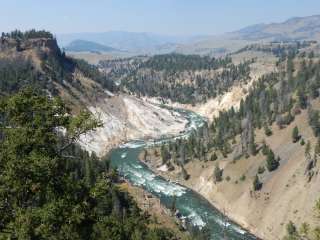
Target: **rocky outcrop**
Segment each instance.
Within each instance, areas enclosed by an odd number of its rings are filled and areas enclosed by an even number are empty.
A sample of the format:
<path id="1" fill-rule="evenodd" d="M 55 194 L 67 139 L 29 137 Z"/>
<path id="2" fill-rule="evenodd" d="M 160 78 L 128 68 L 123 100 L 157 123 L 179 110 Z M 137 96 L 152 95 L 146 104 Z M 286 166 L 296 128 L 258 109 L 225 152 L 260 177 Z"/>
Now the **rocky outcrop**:
<path id="1" fill-rule="evenodd" d="M 80 144 L 87 150 L 93 152 L 100 156 L 104 155 L 109 150 L 119 144 L 130 140 L 137 139 L 159 138 L 162 136 L 175 135 L 184 129 L 187 122 L 181 115 L 177 113 L 146 102 L 133 96 L 124 95 L 120 94 L 100 101 L 94 106 L 89 106 L 88 109 L 103 122 L 103 126 L 95 131 L 82 137 Z"/>

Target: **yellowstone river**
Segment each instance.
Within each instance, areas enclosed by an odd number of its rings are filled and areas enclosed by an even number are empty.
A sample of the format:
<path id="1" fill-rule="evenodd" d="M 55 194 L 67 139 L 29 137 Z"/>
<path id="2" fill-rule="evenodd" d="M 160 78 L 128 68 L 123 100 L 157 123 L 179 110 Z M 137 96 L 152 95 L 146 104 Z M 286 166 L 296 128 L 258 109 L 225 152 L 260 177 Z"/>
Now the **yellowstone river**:
<path id="1" fill-rule="evenodd" d="M 111 165 L 118 169 L 119 173 L 127 180 L 133 184 L 142 188 L 159 198 L 163 205 L 170 208 L 175 200 L 175 206 L 179 211 L 185 221 L 191 224 L 193 227 L 207 231 L 211 238 L 209 239 L 248 240 L 252 240 L 256 238 L 236 224 L 229 220 L 206 200 L 198 194 L 187 188 L 176 183 L 170 182 L 159 176 L 158 176 L 139 160 L 139 153 L 145 148 L 165 142 L 172 141 L 178 138 L 187 138 L 192 132 L 196 131 L 204 125 L 205 121 L 202 117 L 192 112 L 184 110 L 177 110 L 188 119 L 188 124 L 185 131 L 179 135 L 175 137 L 144 141 L 142 140 L 132 141 L 122 145 L 111 152 Z"/>

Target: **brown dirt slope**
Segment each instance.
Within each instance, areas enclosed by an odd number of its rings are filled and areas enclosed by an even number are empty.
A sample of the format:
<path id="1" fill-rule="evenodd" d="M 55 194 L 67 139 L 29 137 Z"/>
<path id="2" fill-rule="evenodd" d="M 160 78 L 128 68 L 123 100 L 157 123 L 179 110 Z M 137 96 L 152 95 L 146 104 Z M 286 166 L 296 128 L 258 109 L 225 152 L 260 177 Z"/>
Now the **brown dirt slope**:
<path id="1" fill-rule="evenodd" d="M 305 174 L 307 163 L 305 156 L 305 145 L 303 146 L 299 143 L 292 143 L 292 130 L 297 125 L 301 135 L 305 142 L 310 141 L 312 146 L 311 153 L 315 145 L 316 139 L 308 123 L 307 111 L 304 111 L 295 117 L 295 121 L 285 128 L 280 130 L 276 123 L 272 127 L 273 135 L 269 137 L 265 136 L 264 131 L 259 129 L 256 133 L 256 142 L 261 145 L 264 139 L 276 155 L 281 158 L 280 165 L 278 169 L 270 173 L 266 170 L 263 174 L 258 175 L 263 184 L 261 191 L 253 192 L 253 180 L 258 171 L 258 167 L 266 165 L 266 158 L 261 152 L 256 155 L 234 161 L 231 153 L 226 159 L 219 155 L 217 161 L 201 162 L 197 160 L 188 163 L 185 167 L 186 171 L 190 174 L 190 179 L 186 181 L 182 178 L 180 167 L 175 166 L 174 172 L 165 172 L 157 171 L 162 175 L 169 179 L 176 180 L 198 192 L 211 202 L 214 206 L 223 211 L 231 218 L 263 239 L 269 240 L 282 239 L 286 230 L 285 226 L 291 219 L 298 227 L 304 222 L 308 222 L 311 226 L 315 226 L 318 220 L 314 214 L 314 208 L 315 202 L 320 196 L 320 185 L 319 166 L 316 166 L 314 175 L 310 182 Z M 148 160 L 148 164 L 155 169 L 161 167 L 161 158 L 154 156 L 154 151 L 150 150 Z M 224 170 L 223 175 L 224 180 L 219 183 L 214 183 L 213 174 L 216 163 Z M 319 101 L 313 105 L 319 107 Z"/>

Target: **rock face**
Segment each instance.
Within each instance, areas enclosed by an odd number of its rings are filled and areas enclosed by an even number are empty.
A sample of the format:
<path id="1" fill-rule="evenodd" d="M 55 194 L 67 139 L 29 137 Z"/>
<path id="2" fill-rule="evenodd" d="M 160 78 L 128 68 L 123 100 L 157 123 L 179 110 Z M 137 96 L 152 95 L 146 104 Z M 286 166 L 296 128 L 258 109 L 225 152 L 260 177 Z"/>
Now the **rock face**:
<path id="1" fill-rule="evenodd" d="M 95 131 L 82 137 L 81 144 L 85 149 L 91 152 L 94 151 L 97 155 L 102 156 L 109 150 L 122 142 L 123 142 L 135 139 L 156 138 L 165 135 L 174 135 L 183 130 L 187 122 L 180 114 L 165 109 L 132 96 L 124 95 L 119 95 L 99 101 L 96 106 L 90 106 L 89 109 L 93 114 L 102 120 L 104 126 Z"/>

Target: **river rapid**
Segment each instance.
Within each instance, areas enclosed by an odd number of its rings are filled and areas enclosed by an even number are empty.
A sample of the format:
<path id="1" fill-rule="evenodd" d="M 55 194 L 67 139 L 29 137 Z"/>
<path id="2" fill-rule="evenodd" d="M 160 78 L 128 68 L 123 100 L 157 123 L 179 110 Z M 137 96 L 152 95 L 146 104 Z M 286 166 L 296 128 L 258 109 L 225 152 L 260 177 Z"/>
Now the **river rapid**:
<path id="1" fill-rule="evenodd" d="M 131 183 L 144 189 L 159 198 L 161 203 L 169 209 L 175 200 L 175 206 L 186 222 L 194 228 L 205 231 L 210 237 L 210 239 L 247 240 L 254 240 L 256 238 L 238 225 L 228 219 L 205 199 L 190 189 L 173 182 L 170 182 L 159 176 L 158 176 L 143 163 L 139 159 L 139 154 L 143 149 L 166 142 L 173 141 L 178 138 L 186 138 L 199 129 L 205 124 L 205 119 L 195 113 L 185 110 L 174 110 L 178 111 L 188 119 L 188 124 L 185 131 L 177 136 L 145 141 L 143 140 L 132 141 L 122 145 L 112 151 L 110 155 L 112 167 L 118 168 L 119 174 Z"/>

